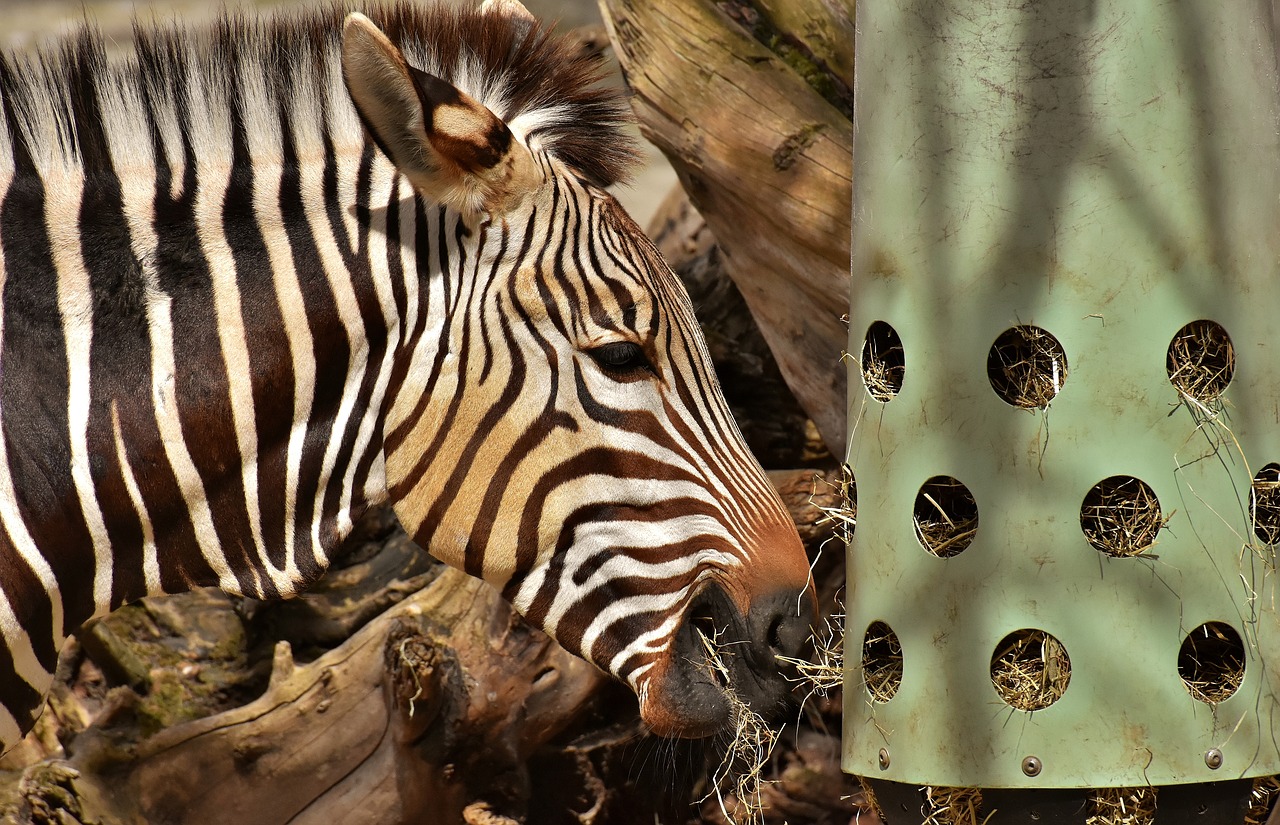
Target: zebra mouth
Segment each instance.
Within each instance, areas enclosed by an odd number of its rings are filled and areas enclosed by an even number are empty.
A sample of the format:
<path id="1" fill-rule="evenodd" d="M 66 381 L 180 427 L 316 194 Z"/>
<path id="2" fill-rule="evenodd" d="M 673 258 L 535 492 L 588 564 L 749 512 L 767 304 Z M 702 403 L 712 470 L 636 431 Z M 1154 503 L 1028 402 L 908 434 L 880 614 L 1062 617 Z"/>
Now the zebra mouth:
<path id="1" fill-rule="evenodd" d="M 661 724 L 650 726 L 663 735 L 692 738 L 716 735 L 731 727 L 740 708 L 748 708 L 770 722 L 777 722 L 789 705 L 791 685 L 780 670 L 764 627 L 753 633 L 751 623 L 717 584 L 705 588 L 695 597 L 675 638 L 669 665 L 662 680 L 659 697 Z"/>

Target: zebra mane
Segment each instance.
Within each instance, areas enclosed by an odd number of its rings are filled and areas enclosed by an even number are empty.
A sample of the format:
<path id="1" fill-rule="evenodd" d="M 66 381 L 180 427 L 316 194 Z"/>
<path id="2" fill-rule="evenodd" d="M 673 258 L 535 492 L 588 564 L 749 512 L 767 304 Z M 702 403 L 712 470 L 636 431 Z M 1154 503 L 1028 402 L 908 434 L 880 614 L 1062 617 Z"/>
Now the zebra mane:
<path id="1" fill-rule="evenodd" d="M 339 62 L 342 22 L 350 7 L 336 3 L 320 9 L 255 17 L 226 12 L 210 25 L 199 27 L 133 25 L 136 43 L 130 55 L 108 59 L 100 31 L 91 26 L 36 54 L 0 56 L 0 181 L 8 168 L 28 166 L 44 175 L 63 169 L 88 174 L 124 159 L 143 163 L 165 160 L 180 165 L 179 151 L 195 158 L 218 148 L 214 136 L 280 134 L 284 124 L 308 123 L 321 131 L 328 146 L 361 138 L 362 130 L 343 84 Z M 602 59 L 573 40 L 537 23 L 436 2 L 424 7 L 407 2 L 357 3 L 405 54 L 412 65 L 448 81 L 487 106 L 529 145 L 550 154 L 592 183 L 604 187 L 627 178 L 636 158 L 633 140 L 620 127 L 630 119 L 623 92 L 601 85 Z"/>

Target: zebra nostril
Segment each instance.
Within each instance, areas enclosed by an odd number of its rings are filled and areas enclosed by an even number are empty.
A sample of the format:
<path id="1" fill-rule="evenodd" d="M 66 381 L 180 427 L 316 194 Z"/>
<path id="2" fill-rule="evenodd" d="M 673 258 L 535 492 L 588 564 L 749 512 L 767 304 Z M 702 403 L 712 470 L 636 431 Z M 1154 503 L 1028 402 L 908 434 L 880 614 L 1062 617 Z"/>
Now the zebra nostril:
<path id="1" fill-rule="evenodd" d="M 768 645 L 775 654 L 784 656 L 787 652 L 783 650 L 782 629 L 784 622 L 784 617 L 780 614 L 773 618 L 768 627 L 766 637 Z"/>

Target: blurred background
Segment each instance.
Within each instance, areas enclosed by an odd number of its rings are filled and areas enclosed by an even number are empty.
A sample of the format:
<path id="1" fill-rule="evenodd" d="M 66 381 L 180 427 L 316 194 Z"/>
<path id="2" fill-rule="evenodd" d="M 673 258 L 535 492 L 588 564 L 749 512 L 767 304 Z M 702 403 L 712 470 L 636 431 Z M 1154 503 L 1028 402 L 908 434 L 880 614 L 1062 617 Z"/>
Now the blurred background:
<path id="1" fill-rule="evenodd" d="M 0 51 L 33 49 L 73 30 L 87 19 L 101 28 L 110 44 L 123 52 L 131 42 L 132 18 L 167 20 L 178 19 L 194 24 L 213 19 L 222 9 L 255 9 L 261 11 L 280 11 L 330 5 L 333 0 L 223 0 L 217 3 L 206 0 L 0 0 Z M 630 183 L 615 187 L 614 192 L 641 227 L 647 227 L 661 201 L 676 183 L 675 175 L 665 158 L 632 127 L 645 155 Z M 526 7 L 542 20 L 555 23 L 559 31 L 585 27 L 593 29 L 601 43 L 606 37 L 596 0 L 524 0 Z M 624 85 L 617 63 L 607 50 L 609 82 Z M 445 2 L 468 3 L 481 0 L 441 0 Z"/>

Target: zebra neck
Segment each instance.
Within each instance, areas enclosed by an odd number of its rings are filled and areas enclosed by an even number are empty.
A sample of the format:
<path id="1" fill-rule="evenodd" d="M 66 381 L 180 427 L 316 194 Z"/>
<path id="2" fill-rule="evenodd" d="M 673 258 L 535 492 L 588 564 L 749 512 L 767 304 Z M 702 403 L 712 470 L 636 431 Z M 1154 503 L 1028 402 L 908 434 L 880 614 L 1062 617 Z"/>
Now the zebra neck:
<path id="1" fill-rule="evenodd" d="M 317 577 L 366 504 L 385 496 L 381 438 L 385 398 L 402 336 L 406 255 L 394 235 L 422 218 L 389 166 L 363 148 L 345 162 L 322 168 L 188 166 L 181 180 L 171 179 L 162 164 L 154 174 L 67 176 L 62 180 L 14 177 L 0 192 L 1 295 L 0 306 L 0 468 L 1 584 L 6 590 L 45 591 L 54 603 L 28 612 L 53 616 L 57 638 L 90 617 L 142 595 L 208 585 L 263 598 L 291 595 Z M 353 201 L 307 200 L 308 191 L 336 197 L 345 188 Z M 83 548 L 94 549 L 92 576 L 85 569 Z"/>

